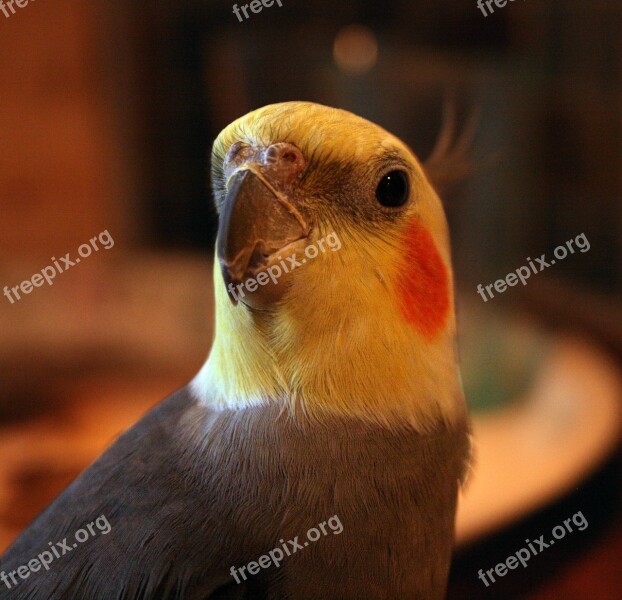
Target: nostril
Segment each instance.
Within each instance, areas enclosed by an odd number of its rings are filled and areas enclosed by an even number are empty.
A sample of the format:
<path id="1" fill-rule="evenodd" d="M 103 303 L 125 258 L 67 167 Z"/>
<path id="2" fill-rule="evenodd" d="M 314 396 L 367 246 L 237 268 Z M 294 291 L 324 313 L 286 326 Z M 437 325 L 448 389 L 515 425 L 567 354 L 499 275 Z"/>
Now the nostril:
<path id="1" fill-rule="evenodd" d="M 291 143 L 280 142 L 271 145 L 264 150 L 264 159 L 265 163 L 274 166 L 286 167 L 288 169 L 298 170 L 303 167 L 305 162 L 301 152 Z"/>
<path id="2" fill-rule="evenodd" d="M 287 162 L 294 163 L 297 161 L 298 157 L 296 153 L 292 151 L 285 151 L 282 156 L 282 160 L 283 160 Z"/>
<path id="3" fill-rule="evenodd" d="M 272 163 L 277 161 L 278 159 L 278 150 L 275 146 L 272 146 L 268 147 L 265 154 L 267 162 L 268 162 Z"/>

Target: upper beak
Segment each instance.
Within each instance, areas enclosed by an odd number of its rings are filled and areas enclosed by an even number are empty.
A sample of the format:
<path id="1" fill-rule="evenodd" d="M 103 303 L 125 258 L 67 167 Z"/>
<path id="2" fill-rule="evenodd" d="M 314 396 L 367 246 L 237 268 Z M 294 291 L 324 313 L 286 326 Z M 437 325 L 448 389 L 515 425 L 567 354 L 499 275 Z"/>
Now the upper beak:
<path id="1" fill-rule="evenodd" d="M 260 175 L 249 169 L 243 169 L 234 174 L 230 181 L 229 189 L 221 210 L 218 232 L 217 255 L 221 267 L 223 278 L 232 302 L 237 305 L 237 294 L 232 294 L 231 285 L 238 286 L 268 267 L 271 258 L 286 246 L 307 237 L 311 231 L 303 218 L 285 194 L 278 192 Z M 273 301 L 282 295 L 282 286 L 272 282 L 261 287 L 252 295 L 247 289 L 242 297 L 248 298 L 253 295 L 252 304 L 263 305 Z"/>

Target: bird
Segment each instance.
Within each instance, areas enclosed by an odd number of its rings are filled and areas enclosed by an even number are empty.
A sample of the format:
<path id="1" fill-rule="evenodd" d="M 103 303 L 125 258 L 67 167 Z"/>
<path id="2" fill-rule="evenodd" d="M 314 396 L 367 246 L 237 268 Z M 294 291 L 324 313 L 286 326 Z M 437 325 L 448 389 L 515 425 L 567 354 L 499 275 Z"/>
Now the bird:
<path id="1" fill-rule="evenodd" d="M 457 499 L 469 469 L 471 452 L 470 424 L 458 364 L 450 240 L 444 208 L 424 165 L 406 144 L 380 126 L 350 112 L 310 102 L 294 101 L 265 106 L 236 119 L 215 138 L 211 156 L 211 183 L 219 219 L 214 259 L 215 332 L 208 358 L 193 380 L 156 406 L 123 434 L 34 520 L 0 559 L 0 597 L 17 600 L 282 599 L 407 599 L 438 600 L 445 597 L 453 547 Z"/>

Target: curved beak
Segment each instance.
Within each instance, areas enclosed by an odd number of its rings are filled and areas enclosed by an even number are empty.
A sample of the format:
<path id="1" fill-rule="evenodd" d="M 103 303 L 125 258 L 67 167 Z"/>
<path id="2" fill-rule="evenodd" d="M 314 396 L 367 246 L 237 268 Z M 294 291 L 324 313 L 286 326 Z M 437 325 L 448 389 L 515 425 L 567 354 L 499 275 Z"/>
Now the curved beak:
<path id="1" fill-rule="evenodd" d="M 237 304 L 238 297 L 243 297 L 250 306 L 262 307 L 280 298 L 284 290 L 282 283 L 273 277 L 269 279 L 266 274 L 261 280 L 268 279 L 266 283 L 251 286 L 249 281 L 270 268 L 272 258 L 292 244 L 308 237 L 310 229 L 301 215 L 285 194 L 276 191 L 259 175 L 248 169 L 243 169 L 234 174 L 231 179 L 228 193 L 222 207 L 218 229 L 217 254 L 225 284 L 233 305 Z"/>

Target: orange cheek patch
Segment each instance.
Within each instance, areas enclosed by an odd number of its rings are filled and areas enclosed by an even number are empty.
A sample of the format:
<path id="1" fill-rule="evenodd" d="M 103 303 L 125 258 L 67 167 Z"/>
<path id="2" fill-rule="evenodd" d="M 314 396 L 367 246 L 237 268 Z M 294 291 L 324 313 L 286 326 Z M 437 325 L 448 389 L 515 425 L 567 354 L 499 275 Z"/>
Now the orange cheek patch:
<path id="1" fill-rule="evenodd" d="M 444 327 L 449 310 L 449 275 L 430 233 L 417 222 L 413 222 L 406 231 L 404 261 L 397 287 L 398 297 L 401 311 L 405 319 L 419 330 L 427 339 L 431 339 Z"/>

